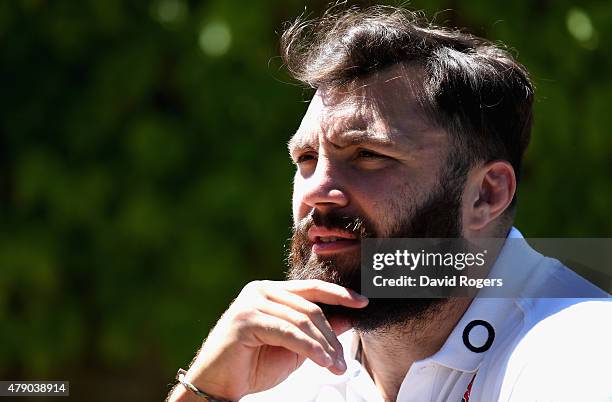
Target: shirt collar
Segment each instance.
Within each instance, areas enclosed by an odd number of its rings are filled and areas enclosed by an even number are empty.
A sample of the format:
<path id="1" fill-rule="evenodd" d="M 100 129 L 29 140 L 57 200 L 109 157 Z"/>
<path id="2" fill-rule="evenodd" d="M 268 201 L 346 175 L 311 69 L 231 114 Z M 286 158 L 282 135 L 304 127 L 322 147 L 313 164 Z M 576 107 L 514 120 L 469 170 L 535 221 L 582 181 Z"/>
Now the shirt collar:
<path id="1" fill-rule="evenodd" d="M 522 322 L 523 314 L 516 297 L 498 298 L 489 298 L 475 297 L 472 302 L 439 351 L 427 359 L 450 368 L 467 372 L 472 372 L 477 370 L 489 349 L 481 352 L 469 350 L 464 341 L 464 333 L 467 327 L 473 322 L 479 323 L 483 321 L 490 324 L 495 334 L 491 348 L 502 341 L 503 334 L 508 332 L 510 328 Z M 505 242 L 491 270 L 489 277 L 494 278 L 502 277 L 514 280 L 513 286 L 520 286 L 519 281 L 527 281 L 528 275 L 515 275 L 517 264 L 525 272 L 538 263 L 538 257 L 542 256 L 530 247 L 516 228 L 512 228 L 506 239 L 523 239 L 510 242 Z M 489 334 L 485 327 L 476 329 L 472 325 L 472 330 L 468 332 L 469 339 L 473 339 L 473 346 L 483 346 Z M 511 274 L 507 275 L 510 270 Z"/>
<path id="2" fill-rule="evenodd" d="M 474 372 L 478 369 L 487 351 L 481 353 L 470 350 L 464 343 L 464 331 L 469 324 L 475 321 L 485 321 L 492 327 L 495 334 L 491 348 L 502 341 L 503 334 L 508 332 L 510 328 L 519 324 L 523 318 L 523 311 L 520 306 L 520 301 L 517 297 L 491 298 L 475 297 L 468 308 L 439 351 L 420 362 L 432 361 L 449 368 L 466 372 Z M 513 281 L 512 285 L 519 289 L 529 280 L 528 272 L 538 263 L 542 255 L 531 248 L 518 229 L 512 227 L 506 239 L 516 239 L 511 242 L 505 242 L 488 276 L 492 278 L 504 277 L 504 281 L 509 279 Z M 360 341 L 358 334 L 354 331 L 350 331 L 346 334 L 341 338 L 349 342 L 348 357 L 354 359 L 359 349 Z M 477 335 L 487 335 L 483 328 L 471 330 L 470 335 L 476 335 L 475 339 L 470 336 L 474 341 L 474 346 L 481 346 L 486 341 Z"/>

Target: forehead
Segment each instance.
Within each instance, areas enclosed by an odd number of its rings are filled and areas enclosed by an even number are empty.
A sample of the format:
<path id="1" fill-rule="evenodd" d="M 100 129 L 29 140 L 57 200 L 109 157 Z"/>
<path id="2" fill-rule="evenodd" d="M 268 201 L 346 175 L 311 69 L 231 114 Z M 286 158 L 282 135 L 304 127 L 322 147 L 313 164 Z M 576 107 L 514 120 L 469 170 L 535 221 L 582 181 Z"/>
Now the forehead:
<path id="1" fill-rule="evenodd" d="M 321 135 L 334 144 L 341 143 L 347 133 L 361 132 L 374 139 L 383 139 L 398 143 L 414 141 L 434 129 L 428 121 L 419 101 L 418 88 L 415 84 L 421 75 L 415 69 L 396 66 L 363 80 L 338 88 L 319 88 L 313 98 L 298 130 L 290 142 L 290 149 L 303 143 L 313 140 Z"/>

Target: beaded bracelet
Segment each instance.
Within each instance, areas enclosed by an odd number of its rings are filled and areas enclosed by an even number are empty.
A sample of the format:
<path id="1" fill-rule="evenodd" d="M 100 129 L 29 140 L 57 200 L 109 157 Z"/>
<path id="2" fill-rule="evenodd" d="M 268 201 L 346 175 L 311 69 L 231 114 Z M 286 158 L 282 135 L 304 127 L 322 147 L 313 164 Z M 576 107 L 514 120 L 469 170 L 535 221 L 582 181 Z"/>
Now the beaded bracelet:
<path id="1" fill-rule="evenodd" d="M 185 378 L 187 371 L 181 368 L 177 371 L 176 379 L 188 390 L 192 392 L 198 396 L 203 398 L 210 402 L 232 402 L 225 399 L 220 399 L 212 396 L 204 392 L 189 382 Z"/>

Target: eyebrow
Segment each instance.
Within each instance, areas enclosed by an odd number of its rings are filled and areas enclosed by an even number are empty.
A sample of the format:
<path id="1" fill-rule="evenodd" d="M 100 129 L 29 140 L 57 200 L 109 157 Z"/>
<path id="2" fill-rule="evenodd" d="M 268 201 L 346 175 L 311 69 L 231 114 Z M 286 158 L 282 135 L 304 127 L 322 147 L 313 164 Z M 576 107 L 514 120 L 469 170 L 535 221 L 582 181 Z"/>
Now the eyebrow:
<path id="1" fill-rule="evenodd" d="M 341 149 L 351 146 L 366 144 L 375 145 L 380 147 L 389 148 L 397 146 L 397 143 L 387 138 L 384 138 L 371 131 L 353 130 L 343 132 L 338 139 L 332 138 L 335 142 L 331 142 L 332 146 L 337 149 Z M 312 149 L 312 147 L 307 139 L 299 138 L 295 133 L 288 143 L 288 149 L 290 153 L 306 149 Z"/>

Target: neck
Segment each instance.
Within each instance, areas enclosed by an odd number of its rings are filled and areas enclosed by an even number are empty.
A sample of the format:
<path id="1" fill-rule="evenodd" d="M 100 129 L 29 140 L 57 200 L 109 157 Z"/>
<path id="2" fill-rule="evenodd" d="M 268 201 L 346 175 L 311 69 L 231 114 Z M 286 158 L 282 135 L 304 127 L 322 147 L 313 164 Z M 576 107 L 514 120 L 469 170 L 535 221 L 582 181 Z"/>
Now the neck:
<path id="1" fill-rule="evenodd" d="M 468 298 L 453 298 L 444 303 L 434 316 L 422 320 L 399 324 L 389 328 L 358 333 L 362 344 L 362 360 L 364 366 L 374 381 L 385 401 L 395 401 L 402 382 L 411 366 L 416 361 L 421 360 L 434 354 L 440 349 L 470 304 L 472 299 Z"/>

